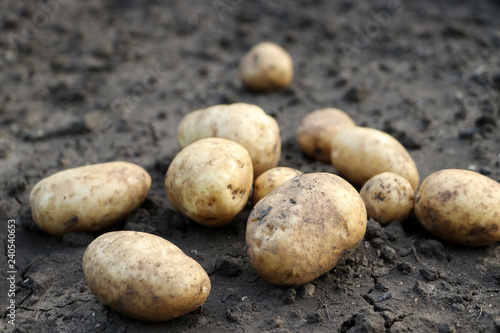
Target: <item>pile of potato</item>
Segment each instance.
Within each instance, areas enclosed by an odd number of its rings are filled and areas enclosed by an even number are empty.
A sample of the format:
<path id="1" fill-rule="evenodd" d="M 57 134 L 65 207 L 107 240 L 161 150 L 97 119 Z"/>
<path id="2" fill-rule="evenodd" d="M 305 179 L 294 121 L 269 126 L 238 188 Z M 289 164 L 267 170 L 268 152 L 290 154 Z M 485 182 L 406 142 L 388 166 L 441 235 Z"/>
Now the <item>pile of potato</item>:
<path id="1" fill-rule="evenodd" d="M 197 223 L 212 228 L 230 223 L 248 204 L 253 207 L 247 221 L 246 232 L 247 254 L 251 265 L 260 276 L 271 283 L 290 286 L 307 283 L 332 269 L 346 251 L 355 250 L 365 235 L 368 215 L 384 226 L 394 220 L 404 221 L 414 213 L 419 222 L 431 233 L 445 240 L 470 246 L 485 245 L 500 241 L 500 184 L 489 178 L 467 170 L 441 170 L 427 177 L 420 186 L 417 167 L 407 150 L 392 136 L 377 129 L 356 126 L 354 120 L 344 111 L 332 108 L 317 109 L 305 117 L 297 131 L 297 143 L 305 155 L 335 166 L 341 176 L 323 172 L 303 174 L 300 170 L 278 166 L 281 153 L 281 140 L 278 123 L 257 105 L 237 103 L 229 105 L 217 105 L 193 111 L 184 117 L 178 127 L 178 142 L 181 150 L 172 161 L 165 175 L 166 196 L 174 208 Z M 89 288 L 101 301 L 117 311 L 136 319 L 151 321 L 168 320 L 185 314 L 201 306 L 209 295 L 211 286 L 209 276 L 199 264 L 166 239 L 142 232 L 116 231 L 102 234 L 89 245 L 83 257 L 83 272 Z M 151 178 L 144 168 L 128 162 L 110 162 L 66 170 L 43 179 L 33 187 L 29 198 L 33 219 L 43 231 L 59 236 L 70 232 L 102 230 L 123 219 L 144 201 L 151 185 Z M 283 48 L 271 43 L 261 43 L 250 50 L 240 62 L 240 78 L 247 89 L 261 92 L 281 89 L 290 84 L 293 76 L 292 58 Z"/>
<path id="2" fill-rule="evenodd" d="M 388 134 L 376 129 L 356 126 L 350 117 L 339 109 L 320 109 L 312 112 L 304 118 L 297 132 L 297 141 L 304 154 L 324 162 L 332 162 L 341 175 L 354 184 L 361 187 L 360 194 L 365 204 L 368 216 L 384 226 L 394 220 L 405 221 L 414 212 L 417 219 L 429 232 L 447 241 L 469 246 L 482 246 L 500 241 L 500 184 L 492 179 L 472 171 L 453 169 L 442 170 L 430 175 L 419 186 L 419 173 L 413 160 L 404 147 L 394 138 Z"/>

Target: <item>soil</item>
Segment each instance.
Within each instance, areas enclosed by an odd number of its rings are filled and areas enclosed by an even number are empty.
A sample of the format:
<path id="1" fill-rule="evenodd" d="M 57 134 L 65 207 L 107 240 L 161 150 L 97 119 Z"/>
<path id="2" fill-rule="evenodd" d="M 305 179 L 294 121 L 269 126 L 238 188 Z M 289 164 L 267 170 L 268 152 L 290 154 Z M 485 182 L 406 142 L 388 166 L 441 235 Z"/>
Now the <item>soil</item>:
<path id="1" fill-rule="evenodd" d="M 414 217 L 382 227 L 370 219 L 365 237 L 358 249 L 341 260 L 334 269 L 306 285 L 289 288 L 275 286 L 261 279 L 250 266 L 245 252 L 245 227 L 249 206 L 230 225 L 209 229 L 182 217 L 168 204 L 163 185 L 165 173 L 177 151 L 176 128 L 182 117 L 192 110 L 222 103 L 244 102 L 257 104 L 279 121 L 283 146 L 280 165 L 294 167 L 306 172 L 337 172 L 334 167 L 304 157 L 296 144 L 295 133 L 302 118 L 314 109 L 332 106 L 347 111 L 358 125 L 374 127 L 390 133 L 406 146 L 419 168 L 421 179 L 442 168 L 474 169 L 500 182 L 500 133 L 498 129 L 500 86 L 500 2 L 491 0 L 434 1 L 386 0 L 364 1 L 257 1 L 235 0 L 192 1 L 118 0 L 81 2 L 69 0 L 27 1 L 2 1 L 0 5 L 0 102 L 1 246 L 7 257 L 7 221 L 15 218 L 16 326 L 8 324 L 8 269 L 5 256 L 0 269 L 0 331 L 35 332 L 489 332 L 500 332 L 500 244 L 470 248 L 444 242 L 427 233 Z M 131 320 L 99 302 L 85 284 L 80 261 L 88 243 L 103 232 L 122 229 L 146 231 L 168 239 L 201 264 L 211 276 L 212 291 L 204 306 L 182 317 L 161 324 Z M 52 236 L 41 231 L 32 220 L 28 201 L 30 189 L 41 179 L 57 171 L 86 164 L 125 159 L 143 166 L 152 176 L 153 185 L 144 204 L 122 222 L 105 231 Z M 237 62 L 250 47 L 263 40 L 275 41 L 289 51 L 294 59 L 295 78 L 291 86 L 278 92 L 257 95 L 244 90 L 237 76 Z"/>

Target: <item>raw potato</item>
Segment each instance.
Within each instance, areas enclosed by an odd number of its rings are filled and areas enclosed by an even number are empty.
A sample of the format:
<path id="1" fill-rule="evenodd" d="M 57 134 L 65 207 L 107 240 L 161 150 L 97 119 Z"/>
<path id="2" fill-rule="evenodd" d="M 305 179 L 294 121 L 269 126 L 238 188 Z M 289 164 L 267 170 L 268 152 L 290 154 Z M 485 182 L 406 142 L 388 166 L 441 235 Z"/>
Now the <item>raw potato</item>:
<path id="1" fill-rule="evenodd" d="M 331 159 L 333 164 L 340 173 L 355 184 L 361 186 L 372 177 L 383 172 L 393 172 L 402 176 L 408 180 L 414 189 L 418 188 L 419 180 L 419 175 L 418 170 L 413 160 L 403 145 L 393 137 L 386 133 L 376 129 L 363 127 L 348 127 L 341 130 L 333 137 L 331 148 Z"/>
<path id="2" fill-rule="evenodd" d="M 256 45 L 248 51 L 241 60 L 239 66 L 240 77 L 245 87 L 250 90 L 255 91 L 271 91 L 278 90 L 289 85 L 293 78 L 293 62 L 289 53 L 279 45 L 269 42 L 263 42 Z"/>
<path id="3" fill-rule="evenodd" d="M 204 303 L 210 293 L 211 285 L 209 277 L 203 268 L 194 260 L 183 253 L 177 246 L 162 238 L 148 233 L 133 231 L 117 231 L 103 234 L 97 238 L 89 245 L 84 254 L 82 267 L 86 282 L 90 289 L 100 301 L 121 313 L 136 319 L 148 321 L 163 321 L 178 317 L 193 311 Z"/>
<path id="4" fill-rule="evenodd" d="M 326 163 L 331 163 L 331 144 L 333 136 L 340 130 L 346 127 L 356 126 L 351 117 L 345 112 L 335 108 L 325 108 L 323 109 L 315 110 L 304 117 L 298 129 L 296 138 L 302 152 L 311 157 Z"/>
<path id="5" fill-rule="evenodd" d="M 473 171 L 457 169 L 446 169 L 434 173 L 427 177 L 422 183 L 416 194 L 415 215 L 424 228 L 439 238 L 455 243 L 470 246 L 481 246 L 490 244 L 500 241 L 500 184 L 494 180 Z"/>
<path id="6" fill-rule="evenodd" d="M 56 235 L 63 235 L 67 233 L 79 231 L 96 231 L 107 227 L 121 220 L 135 209 L 144 201 L 151 185 L 151 176 L 141 167 L 129 162 L 109 162 L 64 170 L 39 181 L 33 188 L 30 194 L 30 203 L 33 219 L 40 228 L 46 232 Z"/>
<path id="7" fill-rule="evenodd" d="M 384 172 L 369 179 L 360 190 L 360 194 L 366 206 L 368 216 L 383 225 L 387 224 L 393 220 L 404 221 L 410 216 L 414 206 L 414 190 L 408 180 L 397 174 L 390 172 Z"/>
<path id="8" fill-rule="evenodd" d="M 170 165 L 166 174 L 165 187 L 168 199 L 174 208 L 201 224 L 209 226 L 219 226 L 230 222 L 244 207 L 248 200 L 253 184 L 253 174 L 252 161 L 248 152 L 243 146 L 233 141 L 219 138 L 209 138 L 194 142 L 179 152 Z"/>
<path id="9" fill-rule="evenodd" d="M 243 103 L 237 103 L 229 105 L 217 105 L 201 110 L 194 111 L 185 116 L 179 125 L 178 130 L 178 141 L 181 149 L 192 143 L 203 138 L 216 137 L 223 138 L 235 141 L 244 146 L 248 151 L 252 159 L 255 177 L 267 170 L 278 165 L 281 153 L 281 141 L 279 127 L 275 119 L 268 115 L 259 107 L 255 105 Z"/>
<path id="10" fill-rule="evenodd" d="M 259 201 L 273 191 L 277 187 L 285 181 L 300 175 L 303 173 L 298 170 L 292 168 L 286 167 L 277 167 L 268 170 L 262 174 L 255 180 L 252 201 L 253 206 Z"/>
<path id="11" fill-rule="evenodd" d="M 259 275 L 269 282 L 280 285 L 300 285 L 311 281 L 333 268 L 344 251 L 356 248 L 365 234 L 367 222 L 367 216 L 364 203 L 355 188 L 343 179 L 333 174 L 325 173 L 309 173 L 286 181 L 258 203 L 251 212 L 247 223 L 246 236 L 247 252 L 250 263 Z"/>

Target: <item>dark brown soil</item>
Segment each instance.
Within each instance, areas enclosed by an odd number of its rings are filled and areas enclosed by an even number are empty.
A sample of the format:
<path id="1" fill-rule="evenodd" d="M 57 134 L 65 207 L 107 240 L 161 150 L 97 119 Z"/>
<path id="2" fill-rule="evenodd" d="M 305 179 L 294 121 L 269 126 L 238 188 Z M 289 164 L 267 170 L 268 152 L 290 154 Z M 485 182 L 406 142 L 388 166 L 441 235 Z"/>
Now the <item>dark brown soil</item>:
<path id="1" fill-rule="evenodd" d="M 64 0 L 32 1 L 0 1 L 0 101 L 1 247 L 7 256 L 7 220 L 16 219 L 16 327 L 7 323 L 8 266 L 5 256 L 0 267 L 0 331 L 37 332 L 490 332 L 500 331 L 500 244 L 471 249 L 440 241 L 425 231 L 413 217 L 403 223 L 396 221 L 383 228 L 371 220 L 361 246 L 326 274 L 308 284 L 294 288 L 277 287 L 259 278 L 247 261 L 244 236 L 249 207 L 230 225 L 212 230 L 182 218 L 168 205 L 163 186 L 165 172 L 177 152 L 176 129 L 181 118 L 192 110 L 222 103 L 245 102 L 259 105 L 279 121 L 284 145 L 280 165 L 294 167 L 306 172 L 319 171 L 336 172 L 333 166 L 310 160 L 300 153 L 294 136 L 301 119 L 313 109 L 333 106 L 347 111 L 359 125 L 374 127 L 392 134 L 404 144 L 417 163 L 422 179 L 442 168 L 473 169 L 500 181 L 500 133 L 498 129 L 500 90 L 500 2 L 491 0 L 443 1 L 378 0 L 372 1 L 254 1 L 240 0 L 176 1 L 136 0 L 80 1 Z M 28 197 L 32 186 L 45 176 L 70 167 L 115 160 L 131 161 L 146 168 L 154 182 L 144 205 L 112 229 L 144 230 L 168 239 L 201 264 L 210 275 L 213 290 L 204 306 L 187 315 L 165 323 L 147 323 L 126 318 L 99 302 L 85 284 L 80 263 L 86 246 L 101 233 L 77 233 L 55 238 L 39 230 L 31 218 Z M 264 40 L 276 41 L 290 52 L 294 60 L 295 78 L 291 87 L 275 93 L 255 94 L 243 90 L 237 75 L 237 62 L 252 45 Z"/>

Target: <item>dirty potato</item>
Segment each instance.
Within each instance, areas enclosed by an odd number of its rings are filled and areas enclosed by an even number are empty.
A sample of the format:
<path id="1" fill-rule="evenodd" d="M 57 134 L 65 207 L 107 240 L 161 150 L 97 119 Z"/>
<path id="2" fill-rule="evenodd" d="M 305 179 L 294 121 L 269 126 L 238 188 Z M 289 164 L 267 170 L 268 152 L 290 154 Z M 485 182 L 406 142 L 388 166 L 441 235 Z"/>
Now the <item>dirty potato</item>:
<path id="1" fill-rule="evenodd" d="M 249 90 L 260 92 L 278 90 L 289 85 L 293 78 L 293 63 L 292 58 L 288 52 L 280 46 L 274 43 L 268 42 L 263 42 L 256 45 L 248 51 L 241 60 L 239 66 L 239 74 L 244 86 Z"/>
<path id="2" fill-rule="evenodd" d="M 248 151 L 252 159 L 255 177 L 267 170 L 278 165 L 281 153 L 281 141 L 279 127 L 275 119 L 267 114 L 259 107 L 255 105 L 243 103 L 236 103 L 229 105 L 217 105 L 204 109 L 194 111 L 185 116 L 178 126 L 178 138 L 179 146 L 183 148 L 192 143 L 203 138 L 216 137 L 232 140 L 237 142 L 244 146 Z"/>
<path id="3" fill-rule="evenodd" d="M 327 163 L 331 163 L 331 142 L 334 135 L 342 128 L 355 126 L 355 123 L 349 115 L 343 111 L 333 108 L 326 108 L 315 110 L 304 117 L 298 129 L 296 137 L 300 148 L 304 154 L 318 160 Z"/>
<path id="4" fill-rule="evenodd" d="M 259 201 L 266 196 L 282 183 L 289 179 L 293 178 L 302 174 L 302 172 L 298 170 L 292 168 L 286 167 L 277 167 L 268 170 L 260 175 L 255 181 L 254 186 L 252 201 L 252 205 L 254 205 Z"/>
<path id="5" fill-rule="evenodd" d="M 333 164 L 339 172 L 342 175 L 355 184 L 361 186 L 372 177 L 383 172 L 393 172 L 402 176 L 408 180 L 414 189 L 418 188 L 419 180 L 419 174 L 416 165 L 408 152 L 400 142 L 390 135 L 377 129 L 362 127 L 348 127 L 341 130 L 334 135 L 331 146 L 331 159 Z"/>
<path id="6" fill-rule="evenodd" d="M 252 161 L 248 152 L 243 146 L 233 141 L 219 138 L 208 138 L 196 141 L 179 152 L 170 165 L 166 174 L 165 187 L 168 199 L 174 208 L 201 224 L 209 226 L 219 226 L 230 222 L 243 208 L 247 202 L 252 188 L 253 180 L 253 174 Z"/>
<path id="7" fill-rule="evenodd" d="M 390 172 L 384 172 L 369 179 L 360 190 L 360 194 L 366 206 L 368 216 L 372 218 L 382 225 L 386 225 L 393 220 L 404 221 L 410 216 L 414 206 L 414 191 L 407 179 L 397 174 Z"/>
<path id="8" fill-rule="evenodd" d="M 148 321 L 163 321 L 178 317 L 193 311 L 204 303 L 210 293 L 211 285 L 209 277 L 203 268 L 194 260 L 183 253 L 177 246 L 162 238 L 148 233 L 133 231 L 117 231 L 103 234 L 94 240 L 85 251 L 82 264 L 84 276 L 88 286 L 98 299 L 120 313 L 136 319 Z"/>
<path id="9" fill-rule="evenodd" d="M 30 194 L 30 204 L 34 221 L 43 231 L 56 235 L 63 235 L 67 233 L 79 231 L 94 231 L 103 229 L 121 220 L 135 209 L 144 201 L 151 185 L 151 177 L 142 167 L 128 162 L 109 162 L 64 170 L 39 181 L 33 188 Z"/>
<path id="10" fill-rule="evenodd" d="M 500 184 L 493 179 L 472 171 L 457 169 L 446 169 L 434 173 L 427 177 L 422 183 L 416 194 L 415 215 L 424 228 L 439 238 L 455 243 L 470 246 L 480 246 L 494 243 L 500 241 Z"/>
<path id="11" fill-rule="evenodd" d="M 249 216 L 247 223 L 246 236 L 247 252 L 250 263 L 259 275 L 269 282 L 279 285 L 300 285 L 311 281 L 333 268 L 344 251 L 356 248 L 365 234 L 367 222 L 367 216 L 364 203 L 355 188 L 342 178 L 330 173 L 312 173 L 302 175 L 286 181 L 255 205 Z"/>

